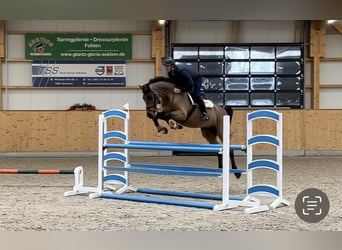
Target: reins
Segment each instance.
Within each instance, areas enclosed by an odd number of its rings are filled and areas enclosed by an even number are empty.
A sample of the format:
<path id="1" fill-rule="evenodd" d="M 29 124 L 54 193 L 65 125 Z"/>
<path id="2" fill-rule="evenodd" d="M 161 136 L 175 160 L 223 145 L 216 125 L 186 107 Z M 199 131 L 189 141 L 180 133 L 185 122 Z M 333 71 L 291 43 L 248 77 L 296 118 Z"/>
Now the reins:
<path id="1" fill-rule="evenodd" d="M 154 94 L 152 90 L 150 90 L 150 91 L 146 96 L 146 97 L 151 95 L 153 98 L 153 106 L 146 106 L 147 109 L 154 109 L 152 108 L 156 109 L 157 107 L 157 101 L 158 97 L 157 99 L 155 92 Z"/>

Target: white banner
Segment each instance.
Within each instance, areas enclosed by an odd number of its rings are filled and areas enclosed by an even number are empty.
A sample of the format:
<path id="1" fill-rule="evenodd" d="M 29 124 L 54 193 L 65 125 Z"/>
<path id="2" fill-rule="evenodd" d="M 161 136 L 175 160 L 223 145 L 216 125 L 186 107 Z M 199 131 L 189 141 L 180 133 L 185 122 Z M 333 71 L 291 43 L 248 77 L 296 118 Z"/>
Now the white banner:
<path id="1" fill-rule="evenodd" d="M 32 78 L 33 86 L 39 87 L 56 86 L 125 86 L 126 82 L 126 66 L 125 62 L 107 61 L 45 61 L 33 61 L 32 66 Z"/>

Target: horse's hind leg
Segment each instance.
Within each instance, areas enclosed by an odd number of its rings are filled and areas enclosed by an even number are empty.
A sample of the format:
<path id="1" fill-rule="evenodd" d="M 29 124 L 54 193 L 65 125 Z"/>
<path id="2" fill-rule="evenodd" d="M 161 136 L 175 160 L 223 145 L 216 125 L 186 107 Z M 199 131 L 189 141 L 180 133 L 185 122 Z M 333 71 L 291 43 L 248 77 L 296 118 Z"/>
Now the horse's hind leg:
<path id="1" fill-rule="evenodd" d="M 209 128 L 211 129 L 206 128 L 202 128 L 201 131 L 203 136 L 209 143 L 214 144 L 218 144 L 216 130 L 215 128 Z M 237 169 L 237 164 L 236 166 L 234 151 L 232 150 L 230 150 L 230 160 L 232 169 Z M 217 154 L 218 158 L 218 167 L 221 168 L 223 167 L 223 158 L 222 153 L 219 153 Z M 234 174 L 236 178 L 240 178 L 241 177 L 241 173 L 234 173 Z"/>
<path id="2" fill-rule="evenodd" d="M 201 129 L 202 135 L 210 144 L 218 144 L 219 142 L 217 140 L 217 132 L 216 128 L 203 128 Z M 222 153 L 220 152 L 217 153 L 218 161 L 218 168 L 222 168 L 223 164 L 223 160 Z"/>
<path id="3" fill-rule="evenodd" d="M 171 129 L 183 129 L 183 125 L 179 123 L 172 119 L 171 118 L 168 122 L 169 125 Z"/>
<path id="4" fill-rule="evenodd" d="M 214 128 L 201 128 L 201 133 L 204 138 L 209 142 L 207 143 L 214 144 L 218 144 L 219 142 L 217 141 L 217 137 L 216 128 L 212 127 Z"/>
<path id="5" fill-rule="evenodd" d="M 237 164 L 236 166 L 234 151 L 230 149 L 230 159 L 233 171 L 235 169 L 236 171 L 237 167 Z M 218 154 L 218 164 L 219 168 L 222 168 L 223 166 L 223 158 L 222 153 L 218 153 L 217 156 Z M 236 178 L 240 178 L 241 177 L 241 173 L 239 173 L 235 172 L 234 174 Z"/>

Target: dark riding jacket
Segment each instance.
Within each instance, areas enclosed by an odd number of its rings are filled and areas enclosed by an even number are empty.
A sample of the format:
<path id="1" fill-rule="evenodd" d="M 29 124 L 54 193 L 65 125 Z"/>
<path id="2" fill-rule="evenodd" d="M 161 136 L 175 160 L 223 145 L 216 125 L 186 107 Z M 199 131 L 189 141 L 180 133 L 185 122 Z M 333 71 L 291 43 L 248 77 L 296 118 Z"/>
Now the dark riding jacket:
<path id="1" fill-rule="evenodd" d="M 196 83 L 199 82 L 201 83 L 201 76 L 199 72 L 190 67 L 182 65 L 178 65 L 177 67 L 175 64 L 174 68 L 175 66 L 174 72 L 169 72 L 168 75 L 169 79 L 176 84 L 176 88 L 178 88 L 183 92 L 193 92 Z"/>

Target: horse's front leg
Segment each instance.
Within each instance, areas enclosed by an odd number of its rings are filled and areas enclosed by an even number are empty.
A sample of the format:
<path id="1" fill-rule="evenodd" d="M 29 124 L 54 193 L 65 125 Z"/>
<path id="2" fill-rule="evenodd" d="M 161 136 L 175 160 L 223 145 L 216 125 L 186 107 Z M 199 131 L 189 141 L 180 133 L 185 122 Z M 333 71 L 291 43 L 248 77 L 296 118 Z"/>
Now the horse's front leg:
<path id="1" fill-rule="evenodd" d="M 152 119 L 155 126 L 157 127 L 158 133 L 166 134 L 168 133 L 168 129 L 167 128 L 160 125 L 158 119 Z"/>

